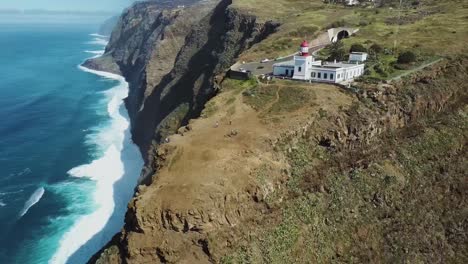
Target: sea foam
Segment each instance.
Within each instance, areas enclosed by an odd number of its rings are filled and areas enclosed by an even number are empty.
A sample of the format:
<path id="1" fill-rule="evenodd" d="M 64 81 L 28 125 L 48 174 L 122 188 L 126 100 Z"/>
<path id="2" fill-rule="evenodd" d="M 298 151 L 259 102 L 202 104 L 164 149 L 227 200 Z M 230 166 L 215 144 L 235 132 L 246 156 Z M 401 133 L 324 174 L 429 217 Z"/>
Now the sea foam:
<path id="1" fill-rule="evenodd" d="M 101 45 L 106 46 L 108 44 L 108 40 L 104 38 L 99 37 L 95 37 L 92 41 L 87 42 L 88 44 L 95 45 Z"/>
<path id="2" fill-rule="evenodd" d="M 102 38 L 108 38 L 108 36 L 102 35 L 97 33 L 94 33 L 90 34 L 90 36 Z"/>
<path id="3" fill-rule="evenodd" d="M 94 138 L 94 145 L 103 152 L 101 156 L 90 163 L 73 168 L 68 173 L 73 177 L 88 178 L 96 182 L 96 186 L 93 196 L 97 209 L 93 213 L 80 217 L 62 238 L 58 250 L 48 263 L 86 263 L 93 254 L 102 247 L 122 228 L 128 203 L 133 196 L 134 188 L 137 184 L 140 171 L 143 165 L 143 160 L 138 149 L 131 140 L 128 118 L 122 100 L 128 96 L 128 84 L 122 76 L 88 69 L 82 66 L 78 66 L 81 70 L 98 75 L 107 79 L 117 80 L 119 84 L 106 92 L 107 104 L 107 112 L 111 122 L 106 126 L 94 131 L 99 131 L 91 137 Z"/>
<path id="4" fill-rule="evenodd" d="M 19 215 L 20 218 L 24 216 L 29 210 L 31 207 L 38 203 L 44 194 L 45 190 L 43 187 L 37 188 L 34 192 L 27 201 L 26 201 L 24 206 Z"/>
<path id="5" fill-rule="evenodd" d="M 104 54 L 104 50 L 87 50 L 84 52 L 97 55 L 101 55 Z"/>

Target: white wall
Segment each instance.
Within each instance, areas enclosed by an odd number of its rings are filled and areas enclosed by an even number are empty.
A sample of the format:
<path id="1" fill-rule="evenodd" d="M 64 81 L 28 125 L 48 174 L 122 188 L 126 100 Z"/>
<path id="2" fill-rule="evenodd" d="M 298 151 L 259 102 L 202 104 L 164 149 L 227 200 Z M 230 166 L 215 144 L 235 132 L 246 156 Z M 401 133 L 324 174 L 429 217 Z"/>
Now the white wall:
<path id="1" fill-rule="evenodd" d="M 367 60 L 367 55 L 368 57 L 367 53 L 359 54 L 355 54 L 351 53 L 350 56 L 349 60 L 352 61 L 356 61 L 363 62 Z"/>
<path id="2" fill-rule="evenodd" d="M 286 76 L 286 70 L 288 70 L 288 76 L 291 77 L 293 72 L 294 68 L 293 66 L 274 66 L 273 71 L 273 75 L 278 76 Z"/>
<path id="3" fill-rule="evenodd" d="M 312 56 L 303 57 L 301 56 L 295 56 L 294 60 L 295 64 L 294 71 L 294 79 L 308 80 L 308 76 L 310 75 L 310 71 L 312 66 L 312 60 L 313 60 Z"/>

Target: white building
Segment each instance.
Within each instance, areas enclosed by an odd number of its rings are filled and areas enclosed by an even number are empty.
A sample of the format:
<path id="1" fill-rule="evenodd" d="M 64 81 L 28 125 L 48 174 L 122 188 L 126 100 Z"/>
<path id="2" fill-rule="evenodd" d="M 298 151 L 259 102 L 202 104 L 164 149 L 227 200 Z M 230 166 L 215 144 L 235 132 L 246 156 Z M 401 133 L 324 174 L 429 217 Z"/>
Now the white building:
<path id="1" fill-rule="evenodd" d="M 364 74 L 364 64 L 358 64 L 339 62 L 338 63 L 334 62 L 335 63 L 326 63 L 322 65 L 313 66 L 311 70 L 311 74 L 308 80 L 320 82 L 339 83 L 346 83 L 351 81 L 360 76 Z"/>
<path id="2" fill-rule="evenodd" d="M 294 60 L 278 63 L 273 65 L 273 74 L 276 76 L 291 78 L 297 80 L 333 83 L 347 83 L 364 74 L 364 64 L 360 62 L 364 62 L 368 55 L 364 53 L 359 54 L 355 54 L 356 60 L 352 62 L 334 62 L 332 63 L 317 61 L 309 54 L 309 48 L 308 44 L 305 40 L 301 45 L 301 51 L 299 56 L 294 56 Z"/>
<path id="3" fill-rule="evenodd" d="M 300 48 L 300 52 L 299 56 L 294 56 L 294 60 L 278 63 L 273 65 L 273 74 L 276 76 L 293 77 L 291 78 L 296 79 L 307 80 L 307 76 L 310 76 L 310 71 L 312 66 L 317 65 L 321 65 L 321 61 L 315 61 L 314 57 L 309 55 L 309 46 L 307 41 L 303 41 Z"/>
<path id="4" fill-rule="evenodd" d="M 349 59 L 350 62 L 365 62 L 367 60 L 368 54 L 364 52 L 351 52 Z"/>

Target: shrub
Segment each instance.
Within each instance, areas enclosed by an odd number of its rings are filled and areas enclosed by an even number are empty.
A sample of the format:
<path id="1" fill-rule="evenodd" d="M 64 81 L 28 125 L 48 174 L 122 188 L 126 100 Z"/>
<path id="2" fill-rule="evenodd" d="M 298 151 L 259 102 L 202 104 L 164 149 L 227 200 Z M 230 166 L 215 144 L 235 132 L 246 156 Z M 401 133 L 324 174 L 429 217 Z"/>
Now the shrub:
<path id="1" fill-rule="evenodd" d="M 337 42 L 332 43 L 329 48 L 329 55 L 330 55 L 328 59 L 330 61 L 336 60 L 340 61 L 345 60 L 346 54 L 343 44 L 341 41 L 337 41 Z"/>
<path id="2" fill-rule="evenodd" d="M 411 51 L 406 51 L 402 53 L 398 56 L 397 62 L 402 64 L 406 64 L 411 63 L 415 61 L 416 61 L 416 55 Z"/>
<path id="3" fill-rule="evenodd" d="M 363 45 L 359 43 L 356 43 L 351 45 L 350 52 L 366 52 L 367 50 Z"/>
<path id="4" fill-rule="evenodd" d="M 383 52 L 383 47 L 378 44 L 374 43 L 376 44 L 371 45 L 369 49 L 375 54 L 378 54 Z"/>

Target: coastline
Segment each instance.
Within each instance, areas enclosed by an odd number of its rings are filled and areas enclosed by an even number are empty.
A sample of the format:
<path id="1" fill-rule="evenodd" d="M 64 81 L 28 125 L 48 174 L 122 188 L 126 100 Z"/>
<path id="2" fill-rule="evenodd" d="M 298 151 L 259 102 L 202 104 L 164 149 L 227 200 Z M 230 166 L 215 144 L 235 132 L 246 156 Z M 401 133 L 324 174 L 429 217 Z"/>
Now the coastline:
<path id="1" fill-rule="evenodd" d="M 140 173 L 144 163 L 138 148 L 131 139 L 130 128 L 130 122 L 124 100 L 128 95 L 128 84 L 123 76 L 113 73 L 94 70 L 83 66 L 84 62 L 77 67 L 82 71 L 99 76 L 105 80 L 111 80 L 119 82 L 105 93 L 110 124 L 101 128 L 94 136 L 94 144 L 102 151 L 101 155 L 90 163 L 73 168 L 68 172 L 71 177 L 88 178 L 95 182 L 96 186 L 93 196 L 96 208 L 91 214 L 85 215 L 76 220 L 75 224 L 63 235 L 59 247 L 48 263 L 85 263 L 101 248 L 106 245 L 123 226 L 128 203 L 134 195 L 135 188 L 138 184 Z M 96 58 L 103 55 L 93 51 L 97 55 L 91 58 Z M 104 41 L 99 41 L 103 45 Z"/>

